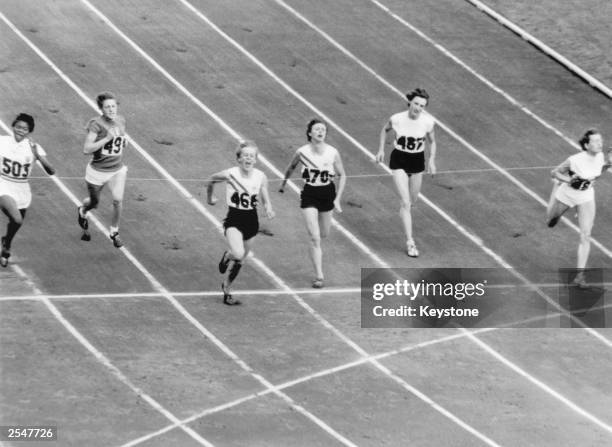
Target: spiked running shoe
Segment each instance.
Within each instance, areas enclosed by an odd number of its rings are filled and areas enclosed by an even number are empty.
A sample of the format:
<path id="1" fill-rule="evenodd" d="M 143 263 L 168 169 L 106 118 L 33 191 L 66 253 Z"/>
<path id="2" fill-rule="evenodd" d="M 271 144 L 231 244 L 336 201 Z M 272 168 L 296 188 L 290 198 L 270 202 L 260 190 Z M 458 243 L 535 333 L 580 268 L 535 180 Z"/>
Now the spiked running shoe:
<path id="1" fill-rule="evenodd" d="M 118 232 L 113 232 L 113 233 L 109 235 L 110 239 L 113 241 L 113 245 L 117 248 L 121 248 L 123 245 L 123 243 L 120 237 Z"/>
<path id="2" fill-rule="evenodd" d="M 413 257 L 417 257 L 419 256 L 419 252 L 416 247 L 416 245 L 413 240 L 409 240 L 411 241 L 407 241 L 407 252 L 408 256 Z"/>
<path id="3" fill-rule="evenodd" d="M 241 301 L 236 299 L 227 291 L 225 287 L 225 283 L 223 282 L 221 286 L 223 294 L 223 303 L 230 306 L 235 305 L 240 305 Z"/>
<path id="4" fill-rule="evenodd" d="M 218 265 L 219 271 L 223 275 L 227 270 L 230 260 L 229 256 L 227 251 L 225 251 L 222 256 L 221 260 Z"/>
<path id="5" fill-rule="evenodd" d="M 79 206 L 78 208 L 77 206 L 78 222 L 79 226 L 84 230 L 88 230 L 88 220 L 81 211 L 84 207 L 83 206 Z"/>

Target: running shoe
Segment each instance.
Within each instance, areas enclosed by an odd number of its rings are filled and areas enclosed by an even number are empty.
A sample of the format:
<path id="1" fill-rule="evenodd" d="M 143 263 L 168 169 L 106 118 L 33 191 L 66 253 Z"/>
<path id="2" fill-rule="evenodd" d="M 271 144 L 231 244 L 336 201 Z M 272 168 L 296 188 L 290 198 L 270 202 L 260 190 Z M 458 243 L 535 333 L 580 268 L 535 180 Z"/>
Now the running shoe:
<path id="1" fill-rule="evenodd" d="M 316 278 L 313 280 L 312 287 L 318 289 L 325 287 L 324 286 L 324 282 L 323 278 Z"/>
<path id="2" fill-rule="evenodd" d="M 223 303 L 230 306 L 235 305 L 240 305 L 241 301 L 236 299 L 227 291 L 225 287 L 225 283 L 223 282 L 221 286 L 223 294 Z"/>
<path id="3" fill-rule="evenodd" d="M 123 245 L 123 243 L 120 237 L 118 232 L 115 232 L 109 235 L 109 236 L 112 241 L 113 241 L 113 245 L 117 248 L 121 248 Z"/>
<path id="4" fill-rule="evenodd" d="M 84 230 L 88 230 L 88 220 L 86 216 L 85 218 L 83 213 L 82 215 L 82 210 L 85 206 L 79 206 L 78 208 L 77 206 L 78 222 L 79 226 Z"/>
<path id="5" fill-rule="evenodd" d="M 417 250 L 416 245 L 413 240 L 409 240 L 408 242 L 407 240 L 407 252 L 408 256 L 413 257 L 418 257 L 419 255 L 419 251 Z"/>

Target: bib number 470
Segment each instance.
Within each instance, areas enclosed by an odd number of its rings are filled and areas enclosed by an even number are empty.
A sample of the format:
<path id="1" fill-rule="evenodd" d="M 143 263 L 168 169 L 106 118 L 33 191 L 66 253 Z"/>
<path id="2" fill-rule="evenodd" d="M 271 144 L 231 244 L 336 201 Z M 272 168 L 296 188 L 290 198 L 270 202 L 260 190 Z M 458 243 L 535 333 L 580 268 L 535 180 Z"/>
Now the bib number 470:
<path id="1" fill-rule="evenodd" d="M 321 183 L 327 183 L 329 180 L 329 171 L 325 170 L 311 169 L 307 168 L 303 170 L 302 177 L 307 183 L 315 183 L 319 178 Z"/>

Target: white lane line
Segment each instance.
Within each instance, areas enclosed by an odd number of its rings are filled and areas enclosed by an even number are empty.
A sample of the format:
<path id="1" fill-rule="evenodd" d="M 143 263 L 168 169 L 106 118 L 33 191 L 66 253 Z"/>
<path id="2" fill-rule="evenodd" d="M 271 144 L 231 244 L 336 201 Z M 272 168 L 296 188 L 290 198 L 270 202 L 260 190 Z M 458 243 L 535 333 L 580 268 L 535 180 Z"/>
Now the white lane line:
<path id="1" fill-rule="evenodd" d="M 372 364 L 403 387 L 452 421 L 483 441 L 491 445 L 498 445 L 482 433 L 475 429 L 435 402 L 405 381 L 376 360 L 371 360 Z M 185 0 L 179 0 L 193 12 L 238 49 L 242 53 L 276 79 L 293 94 L 318 113 L 350 139 L 356 142 L 353 138 L 340 128 L 288 85 L 272 72 L 262 63 L 205 16 Z M 330 323 L 300 297 L 294 294 L 294 299 L 325 327 L 333 332 L 350 346 L 363 356 L 368 356 L 367 352 Z M 136 44 L 123 33 L 104 15 L 86 0 L 80 0 L 93 11 L 106 23 L 121 36 L 153 65 L 162 69 L 161 73 L 169 75 L 164 69 Z M 284 289 L 291 290 L 278 276 L 262 263 L 265 272 L 278 284 Z M 586 328 L 592 335 L 612 348 L 612 342 L 591 328 Z M 543 298 L 552 306 L 563 311 L 554 301 L 540 290 L 536 288 L 535 292 Z M 168 78 L 193 100 L 199 101 L 184 87 L 173 78 Z M 450 221 L 454 220 L 438 207 L 430 202 L 431 206 Z M 528 280 L 516 271 L 512 270 L 513 274 L 527 284 L 529 284 Z M 496 259 L 500 259 L 506 266 L 511 267 L 502 258 L 487 248 L 487 249 Z M 568 316 L 579 325 L 586 327 L 584 323 L 571 315 Z M 360 149 L 372 158 L 375 157 L 366 148 L 360 145 Z M 480 240 L 480 245 L 485 249 L 484 244 Z M 462 228 L 457 221 L 457 228 Z"/>
<path id="2" fill-rule="evenodd" d="M 612 90 L 606 85 L 547 45 L 514 23 L 492 9 L 479 0 L 466 0 L 478 9 L 498 21 L 498 22 L 512 31 L 547 55 L 563 65 L 574 74 L 579 76 L 591 86 L 597 89 L 612 99 Z"/>
<path id="3" fill-rule="evenodd" d="M 505 92 L 468 66 L 443 47 L 376 0 L 369 0 L 443 53 L 472 74 L 492 89 L 503 96 L 514 105 L 518 107 L 545 127 L 552 131 L 576 149 L 580 150 L 579 145 L 561 132 L 525 107 Z M 297 11 L 282 0 L 273 0 L 278 4 L 283 7 L 322 36 L 335 47 L 396 94 L 405 100 L 405 94 L 380 75 L 376 71 Z M 434 118 L 437 124 L 465 147 L 480 158 L 495 170 L 500 173 L 528 195 L 545 207 L 549 206 L 548 201 L 542 198 L 534 191 L 503 168 L 438 119 Z M 612 251 L 595 239 L 591 237 L 592 244 L 600 249 L 603 253 L 612 258 Z M 563 222 L 578 233 L 580 233 L 580 228 L 564 216 Z"/>
<path id="4" fill-rule="evenodd" d="M 92 293 L 82 294 L 76 293 L 45 295 L 41 296 L 37 295 L 21 296 L 23 295 L 0 297 L 0 301 L 11 301 L 39 299 L 41 298 L 78 300 L 85 299 L 120 299 L 135 298 L 133 299 L 162 297 L 166 294 L 158 292 L 125 292 L 121 293 Z M 292 289 L 291 291 L 275 289 L 232 290 L 232 295 L 249 296 L 275 296 L 288 295 L 294 293 L 304 295 L 354 294 L 361 293 L 361 288 L 353 287 L 329 287 L 322 289 Z M 175 297 L 212 297 L 219 298 L 220 294 L 219 290 L 175 292 L 168 292 Z"/>
<path id="5" fill-rule="evenodd" d="M 308 382 L 314 379 L 334 374 L 368 363 L 370 359 L 374 359 L 378 360 L 399 354 L 467 337 L 467 335 L 462 333 L 455 333 L 455 334 L 427 341 L 412 345 L 363 358 L 334 367 L 325 369 L 299 378 L 290 380 L 275 386 L 275 389 L 282 390 L 301 384 Z M 212 414 L 217 413 L 271 393 L 271 390 L 263 390 L 237 399 L 202 411 L 188 418 L 181 421 L 186 424 L 191 423 L 199 419 Z M 146 441 L 161 435 L 175 428 L 175 425 L 170 425 L 133 440 L 120 447 L 132 447 Z M 494 331 L 494 328 L 482 328 L 471 333 L 478 334 Z"/>
<path id="6" fill-rule="evenodd" d="M 612 434 L 612 426 L 606 423 L 573 402 L 554 389 L 532 375 L 528 373 L 517 365 L 503 356 L 497 351 L 469 332 L 462 329 L 463 332 L 475 343 L 488 353 L 506 366 L 555 398 L 574 411 L 611 434 Z"/>
<path id="7" fill-rule="evenodd" d="M 156 292 L 128 293 L 103 293 L 81 294 L 67 294 L 51 295 L 42 293 L 33 295 L 0 297 L 0 302 L 19 301 L 39 301 L 44 299 L 55 300 L 76 300 L 117 299 L 124 301 L 131 299 L 156 298 L 165 297 L 165 293 Z M 280 290 L 276 289 L 262 290 L 241 290 L 233 291 L 233 294 L 241 296 L 279 296 L 296 294 L 301 295 L 315 295 L 360 293 L 362 289 L 352 288 L 329 288 L 326 292 L 316 291 L 309 289 Z M 548 312 L 543 315 L 535 315 L 527 319 L 500 324 L 492 329 L 520 327 L 529 324 L 568 316 L 568 311 L 563 310 L 556 312 Z M 169 292 L 171 295 L 178 298 L 193 297 L 208 297 L 218 299 L 219 291 L 181 292 Z M 487 286 L 491 288 L 526 289 L 539 288 L 552 288 L 567 287 L 567 285 L 550 283 L 531 286 L 513 285 Z M 570 313 L 576 313 L 591 312 L 612 309 L 612 303 L 574 309 Z M 604 288 L 604 286 L 612 287 L 612 283 L 591 283 L 591 286 Z"/>
<path id="8" fill-rule="evenodd" d="M 0 301 L 38 300 L 42 298 L 47 298 L 53 300 L 75 300 L 98 299 L 137 299 L 162 297 L 166 295 L 158 292 L 128 292 L 106 293 L 75 293 L 65 294 L 0 296 Z M 349 294 L 360 294 L 362 290 L 360 287 L 327 287 L 323 289 L 300 288 L 288 290 L 274 289 L 259 289 L 233 290 L 232 294 L 243 296 L 278 296 L 295 294 L 302 295 L 326 295 Z M 522 289 L 547 288 L 558 289 L 562 287 L 570 287 L 567 283 L 549 283 L 515 284 L 488 284 L 486 289 Z M 176 297 L 213 297 L 218 298 L 220 292 L 216 290 L 202 290 L 181 292 L 169 291 L 170 294 Z M 604 289 L 612 287 L 612 282 L 591 282 L 589 286 Z"/>
<path id="9" fill-rule="evenodd" d="M 23 270 L 18 265 L 10 264 L 13 269 L 28 283 L 35 293 L 61 325 L 103 365 L 122 383 L 131 389 L 135 394 L 146 402 L 153 408 L 172 422 L 173 427 L 179 427 L 186 432 L 201 445 L 209 446 L 213 445 L 183 423 L 175 416 L 158 402 L 135 384 L 126 376 L 100 351 L 91 344 L 63 315 L 51 301 L 51 300 L 40 291 Z M 0 120 L 0 126 L 6 130 L 8 129 L 4 123 Z M 100 223 L 93 217 L 92 219 L 98 227 Z"/>
<path id="10" fill-rule="evenodd" d="M 121 251 L 143 274 L 157 291 L 163 294 L 176 310 L 195 326 L 203 335 L 255 379 L 268 388 L 274 387 L 269 381 L 255 371 L 226 345 L 189 313 L 126 248 L 122 246 Z M 290 407 L 304 416 L 332 437 L 341 443 L 348 446 L 356 445 L 315 415 L 297 403 L 287 395 L 279 391 L 273 393 L 287 403 Z M 217 229 L 221 232 L 221 224 L 197 199 L 192 196 L 157 163 L 149 155 L 144 149 L 140 148 L 141 152 L 162 171 L 184 192 L 187 199 L 199 209 Z M 52 63 L 49 58 L 30 41 L 0 12 L 0 18 L 41 57 L 55 68 L 56 72 L 61 75 L 64 80 L 70 79 Z M 251 255 L 250 259 L 272 278 L 276 278 L 286 289 L 291 290 L 264 263 Z M 57 185 L 77 206 L 81 203 L 62 182 L 52 176 Z M 109 233 L 93 215 L 91 219 L 103 234 Z M 183 427 L 185 431 L 192 436 L 197 435 L 199 440 L 205 440 L 188 427 Z M 85 99 L 84 94 L 71 80 L 69 84 L 75 86 Z M 130 143 L 135 147 L 141 147 L 131 138 Z M 88 98 L 87 102 L 95 108 L 95 104 Z"/>

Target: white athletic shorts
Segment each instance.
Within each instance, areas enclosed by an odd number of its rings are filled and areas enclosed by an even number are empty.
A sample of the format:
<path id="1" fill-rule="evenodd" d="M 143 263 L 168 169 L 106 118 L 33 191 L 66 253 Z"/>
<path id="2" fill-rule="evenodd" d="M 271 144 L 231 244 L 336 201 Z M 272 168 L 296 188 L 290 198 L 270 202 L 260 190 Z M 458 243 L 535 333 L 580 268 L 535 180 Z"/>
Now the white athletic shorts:
<path id="1" fill-rule="evenodd" d="M 586 203 L 595 199 L 594 190 L 592 186 L 585 190 L 577 190 L 573 188 L 567 183 L 562 183 L 557 189 L 555 194 L 555 198 L 566 205 L 572 207 Z"/>
<path id="2" fill-rule="evenodd" d="M 95 185 L 99 186 L 104 185 L 110 181 L 114 176 L 120 174 L 124 174 L 127 170 L 127 165 L 122 166 L 119 170 L 113 171 L 101 171 L 97 170 L 90 165 L 92 164 L 88 164 L 86 168 L 85 180 L 89 183 Z"/>
<path id="3" fill-rule="evenodd" d="M 0 177 L 0 196 L 4 196 L 4 195 L 12 197 L 15 201 L 19 209 L 24 209 L 30 206 L 32 198 L 30 186 L 28 182 L 13 182 Z"/>

